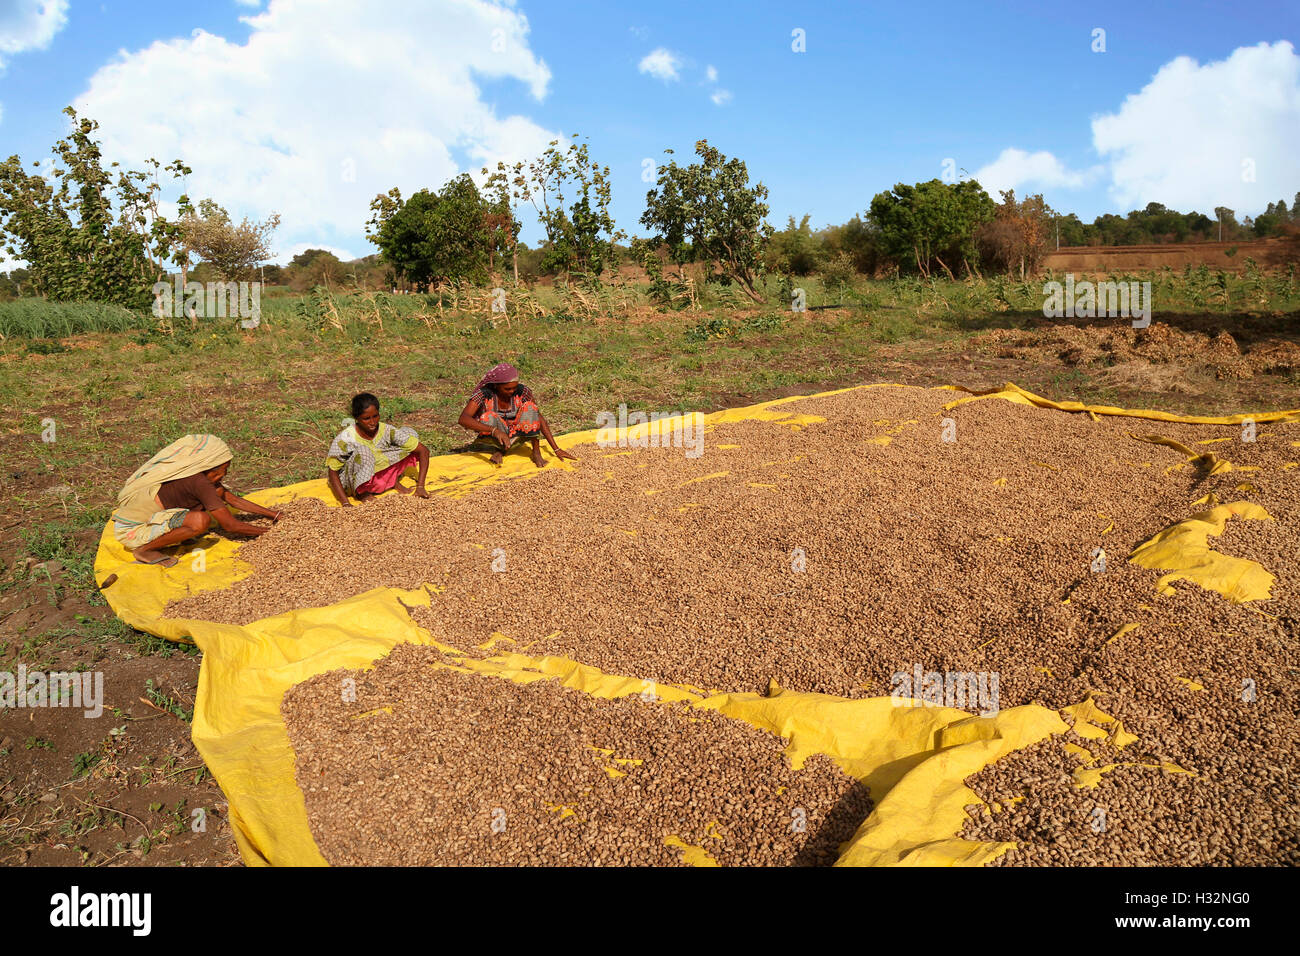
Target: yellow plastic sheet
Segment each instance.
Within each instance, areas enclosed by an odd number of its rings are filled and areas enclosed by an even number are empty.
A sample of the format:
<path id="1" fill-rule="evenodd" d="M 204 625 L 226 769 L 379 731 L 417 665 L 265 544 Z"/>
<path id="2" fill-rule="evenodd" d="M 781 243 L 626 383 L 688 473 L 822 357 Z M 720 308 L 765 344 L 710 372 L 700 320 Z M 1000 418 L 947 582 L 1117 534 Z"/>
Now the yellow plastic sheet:
<path id="1" fill-rule="evenodd" d="M 1189 580 L 1205 588 L 1214 590 L 1235 603 L 1268 599 L 1275 577 L 1257 562 L 1213 551 L 1208 544 L 1208 537 L 1222 534 L 1227 521 L 1234 517 L 1251 520 L 1273 520 L 1264 508 L 1249 502 L 1241 501 L 1217 506 L 1172 525 L 1139 545 L 1130 556 L 1130 561 L 1148 569 L 1171 571 L 1157 581 L 1157 589 L 1164 594 L 1174 594 L 1171 581 Z"/>
<path id="2" fill-rule="evenodd" d="M 415 625 L 406 608 L 429 603 L 429 590 L 375 589 L 329 607 L 300 609 L 240 626 L 162 617 L 166 603 L 199 591 L 228 587 L 252 571 L 238 556 L 236 543 L 209 536 L 171 569 L 136 564 L 112 536 L 111 523 L 104 530 L 95 564 L 97 580 L 117 579 L 104 593 L 117 616 L 139 629 L 171 640 L 196 642 L 204 652 L 192 729 L 194 743 L 228 798 L 234 836 L 248 865 L 320 865 L 325 863 L 309 831 L 304 800 L 294 781 L 294 757 L 279 709 L 285 691 L 321 672 L 368 667 L 401 642 L 440 646 L 456 667 L 523 682 L 551 678 L 601 698 L 643 693 L 646 682 L 556 657 L 535 658 L 507 651 L 487 660 L 466 658 Z M 989 763 L 1067 728 L 1059 713 L 1037 706 L 1015 707 L 986 718 L 943 707 L 901 706 L 892 698 L 856 700 L 770 688 L 769 693 L 709 695 L 697 687 L 656 684 L 660 700 L 686 700 L 788 737 L 790 759 L 799 767 L 810 754 L 823 753 L 870 787 L 877 807 L 842 850 L 840 865 L 982 865 L 1014 844 L 970 842 L 957 837 L 968 805 L 981 801 L 962 781 Z M 502 468 L 493 468 L 482 455 L 463 454 L 434 458 L 429 471 L 431 486 L 441 494 L 468 494 L 483 484 L 528 478 L 537 471 L 524 456 L 508 456 Z M 778 427 L 807 427 L 824 419 L 780 408 L 799 396 L 698 416 L 705 427 L 731 421 L 767 421 Z M 1200 419 L 1047 401 L 1010 384 L 951 404 L 992 397 L 1048 408 L 1179 421 L 1226 423 L 1242 419 Z M 332 502 L 324 481 L 312 481 L 248 495 L 266 506 L 305 495 Z M 1189 542 L 1199 561 L 1200 528 L 1164 538 L 1172 554 Z M 1087 701 L 1075 729 L 1111 721 Z M 707 850 L 678 842 L 688 863 L 710 864 Z M 559 437 L 565 449 L 597 440 L 595 430 Z M 1300 420 L 1297 411 L 1253 416 L 1256 421 Z M 1240 574 L 1234 587 L 1249 595 L 1258 584 Z M 576 466 L 552 460 L 550 467 L 568 470 Z M 627 431 L 634 436 L 650 427 L 642 424 Z"/>
<path id="3" fill-rule="evenodd" d="M 1259 413 L 1242 413 L 1229 416 L 1184 416 L 1161 411 L 1126 409 L 1112 406 L 1090 405 L 1074 401 L 1056 402 L 1027 391 L 1009 382 L 997 388 L 986 390 L 973 390 L 958 386 L 940 386 L 954 390 L 970 392 L 969 396 L 953 401 L 945 407 L 950 409 L 959 405 L 988 398 L 999 398 L 1021 404 L 1070 412 L 1086 412 L 1093 416 L 1100 415 L 1131 417 L 1169 422 L 1193 424 L 1240 424 L 1248 420 L 1258 423 L 1273 422 L 1300 422 L 1300 409 Z"/>

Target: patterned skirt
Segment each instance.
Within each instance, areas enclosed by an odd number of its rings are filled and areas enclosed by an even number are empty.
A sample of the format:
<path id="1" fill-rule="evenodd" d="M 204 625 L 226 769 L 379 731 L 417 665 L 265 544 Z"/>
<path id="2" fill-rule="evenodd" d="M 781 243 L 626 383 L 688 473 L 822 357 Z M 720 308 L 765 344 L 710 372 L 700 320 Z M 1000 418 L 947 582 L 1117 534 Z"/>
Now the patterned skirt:
<path id="1" fill-rule="evenodd" d="M 513 419 L 504 418 L 489 402 L 476 419 L 494 429 L 501 429 L 507 433 L 509 440 L 508 448 L 520 441 L 535 439 L 541 437 L 541 416 L 537 405 L 530 400 L 520 404 Z M 491 436 L 481 436 L 489 440 L 493 440 Z"/>

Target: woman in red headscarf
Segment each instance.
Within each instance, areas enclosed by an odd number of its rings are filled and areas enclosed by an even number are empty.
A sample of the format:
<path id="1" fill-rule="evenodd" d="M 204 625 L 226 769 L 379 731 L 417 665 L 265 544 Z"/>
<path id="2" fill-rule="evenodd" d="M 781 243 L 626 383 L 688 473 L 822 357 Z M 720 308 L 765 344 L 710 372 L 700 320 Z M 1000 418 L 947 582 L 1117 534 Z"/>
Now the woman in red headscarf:
<path id="1" fill-rule="evenodd" d="M 540 449 L 540 438 L 544 436 L 558 458 L 577 460 L 577 456 L 561 449 L 556 443 L 546 420 L 541 414 L 531 389 L 520 383 L 517 369 L 502 362 L 493 368 L 480 380 L 459 417 L 459 425 L 490 439 L 501 448 L 491 455 L 492 464 L 500 465 L 504 454 L 517 444 L 527 441 L 532 445 L 531 459 L 538 468 L 546 464 Z"/>

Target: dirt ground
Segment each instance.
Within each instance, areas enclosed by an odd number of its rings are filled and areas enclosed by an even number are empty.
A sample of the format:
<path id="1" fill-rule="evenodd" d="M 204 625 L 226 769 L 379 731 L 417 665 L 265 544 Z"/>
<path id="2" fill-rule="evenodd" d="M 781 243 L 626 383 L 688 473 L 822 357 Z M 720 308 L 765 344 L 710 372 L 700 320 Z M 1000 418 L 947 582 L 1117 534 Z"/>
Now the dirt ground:
<path id="1" fill-rule="evenodd" d="M 1154 244 L 1101 247 L 1065 247 L 1049 252 L 1042 266 L 1057 273 L 1131 272 L 1204 265 L 1217 270 L 1241 271 L 1246 268 L 1246 258 L 1252 258 L 1262 268 L 1284 268 L 1296 258 L 1296 240 L 1275 238 L 1253 241 Z"/>

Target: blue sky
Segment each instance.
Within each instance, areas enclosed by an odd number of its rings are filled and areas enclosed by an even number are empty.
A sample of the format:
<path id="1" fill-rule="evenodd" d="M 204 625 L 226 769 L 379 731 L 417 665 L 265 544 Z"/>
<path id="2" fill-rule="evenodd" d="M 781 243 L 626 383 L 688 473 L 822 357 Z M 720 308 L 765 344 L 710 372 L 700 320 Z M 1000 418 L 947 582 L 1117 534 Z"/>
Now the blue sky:
<path id="1" fill-rule="evenodd" d="M 183 157 L 194 169 L 190 194 L 212 197 L 239 215 L 282 214 L 276 246 L 282 257 L 313 244 L 360 256 L 374 250 L 363 238 L 367 203 L 396 184 L 407 194 L 492 159 L 528 156 L 554 134 L 584 133 L 597 160 L 611 167 L 617 223 L 635 234 L 644 202 L 643 162 L 670 146 L 682 160 L 701 137 L 743 160 L 770 189 L 771 221 L 810 213 L 815 226 L 845 221 L 894 183 L 971 173 L 992 191 L 999 185 L 1043 194 L 1054 207 L 1090 219 L 1157 200 L 1181 209 L 1229 205 L 1245 216 L 1300 190 L 1300 3 L 1052 3 L 958 4 L 715 2 L 493 4 L 477 0 L 201 2 L 189 3 L 10 0 L 0 5 L 0 154 L 41 160 L 66 126 L 61 107 L 75 102 L 102 122 L 107 153 L 126 162 Z M 792 50 L 794 30 L 803 30 L 805 52 Z M 524 214 L 526 239 L 537 239 L 536 225 Z"/>

